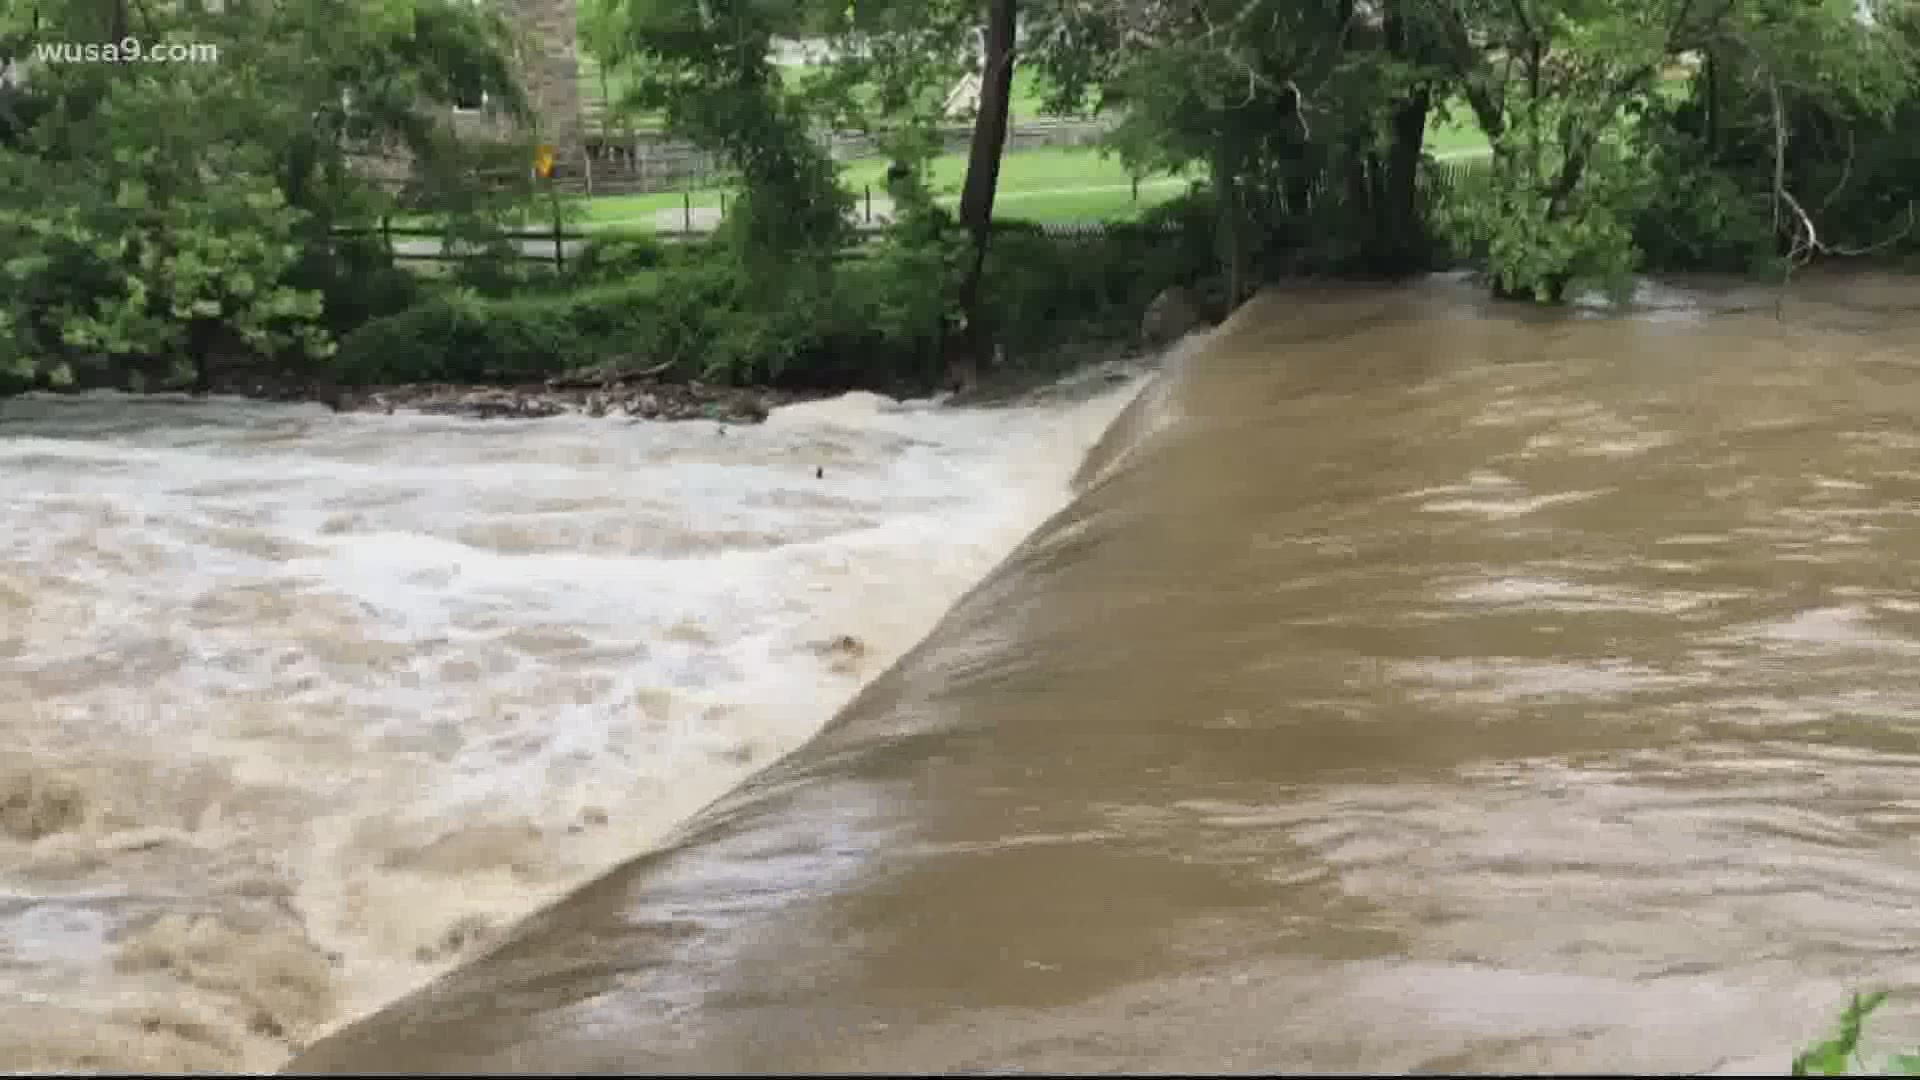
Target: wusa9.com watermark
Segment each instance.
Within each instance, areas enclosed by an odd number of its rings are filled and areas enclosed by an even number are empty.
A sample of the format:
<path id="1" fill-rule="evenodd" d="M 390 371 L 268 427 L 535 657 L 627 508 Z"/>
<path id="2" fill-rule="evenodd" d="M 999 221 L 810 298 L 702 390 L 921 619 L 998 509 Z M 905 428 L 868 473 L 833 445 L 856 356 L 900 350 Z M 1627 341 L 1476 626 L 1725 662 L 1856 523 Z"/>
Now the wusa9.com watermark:
<path id="1" fill-rule="evenodd" d="M 132 36 L 111 42 L 59 42 L 34 44 L 30 53 L 33 61 L 48 64 L 134 64 L 213 63 L 219 60 L 219 45 L 203 42 L 162 42 L 148 43 Z"/>

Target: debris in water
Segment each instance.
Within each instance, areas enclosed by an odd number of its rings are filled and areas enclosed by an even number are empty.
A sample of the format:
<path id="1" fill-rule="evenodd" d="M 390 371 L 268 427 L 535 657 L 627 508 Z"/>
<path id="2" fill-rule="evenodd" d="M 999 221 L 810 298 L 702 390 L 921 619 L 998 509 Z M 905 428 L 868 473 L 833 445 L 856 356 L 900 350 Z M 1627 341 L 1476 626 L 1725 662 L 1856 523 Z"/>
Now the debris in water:
<path id="1" fill-rule="evenodd" d="M 415 952 L 415 958 L 419 963 L 428 964 L 445 960 L 487 940 L 492 930 L 490 923 L 483 917 L 471 914 L 462 917 L 454 922 L 433 945 L 419 947 Z"/>
<path id="2" fill-rule="evenodd" d="M 867 649 L 863 642 L 852 636 L 843 634 L 823 642 L 816 643 L 815 648 L 818 653 L 829 660 L 832 669 L 840 673 L 850 673 L 857 665 L 858 661 L 865 656 Z"/>
<path id="3" fill-rule="evenodd" d="M 566 832 L 571 835 L 577 835 L 585 831 L 589 828 L 597 828 L 606 826 L 609 822 L 609 816 L 606 810 L 598 807 L 587 807 L 582 810 L 577 820 L 566 828 Z"/>

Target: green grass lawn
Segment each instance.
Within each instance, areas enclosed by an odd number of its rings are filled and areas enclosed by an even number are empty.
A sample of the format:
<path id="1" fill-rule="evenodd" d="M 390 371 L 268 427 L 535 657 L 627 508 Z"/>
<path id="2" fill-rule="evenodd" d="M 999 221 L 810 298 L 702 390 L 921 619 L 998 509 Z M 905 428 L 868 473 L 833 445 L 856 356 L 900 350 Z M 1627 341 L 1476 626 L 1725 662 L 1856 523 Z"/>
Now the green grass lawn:
<path id="1" fill-rule="evenodd" d="M 1138 204 L 1134 202 L 1130 175 L 1117 159 L 1086 148 L 1045 148 L 1009 154 L 1003 164 L 996 199 L 997 216 L 1035 220 L 1124 219 L 1185 189 L 1186 179 L 1162 176 L 1142 179 Z M 585 226 L 649 225 L 659 211 L 682 208 L 688 193 L 671 192 L 598 198 L 584 202 Z M 887 160 L 874 157 L 845 163 L 842 178 L 859 201 L 870 191 L 881 198 Z M 966 167 L 965 156 L 954 154 L 936 158 L 928 180 L 937 198 L 949 204 L 956 203 Z M 718 207 L 722 195 L 718 189 L 690 192 L 693 207 Z"/>
<path id="2" fill-rule="evenodd" d="M 1488 152 L 1488 144 L 1469 108 L 1463 103 L 1457 103 L 1443 112 L 1437 111 L 1429 117 L 1424 142 L 1426 152 L 1442 160 L 1483 155 Z"/>
<path id="3" fill-rule="evenodd" d="M 1136 200 L 1131 177 L 1118 159 L 1092 148 L 1045 148 L 1010 153 L 1003 162 L 996 202 L 996 217 L 1038 221 L 1125 220 L 1184 191 L 1190 181 L 1187 177 L 1162 175 L 1142 178 Z M 729 195 L 718 187 L 691 191 L 603 197 L 576 201 L 582 226 L 589 229 L 613 227 L 653 228 L 658 212 L 687 206 L 718 209 Z M 1425 151 L 1443 161 L 1485 156 L 1488 145 L 1470 111 L 1461 103 L 1429 119 Z M 841 175 L 860 205 L 868 194 L 882 198 L 887 160 L 872 157 L 844 163 Z M 950 154 L 934 159 L 928 181 L 937 199 L 950 206 L 957 202 L 966 167 L 965 155 Z M 1685 75 L 1668 75 L 1659 90 L 1664 96 L 1685 93 Z M 1042 88 L 1030 77 L 1022 90 L 1027 106 L 1036 109 Z"/>
<path id="4" fill-rule="evenodd" d="M 1429 118 L 1424 150 L 1442 160 L 1480 156 L 1488 154 L 1489 146 L 1470 109 L 1463 100 L 1450 102 L 1444 112 L 1438 110 Z M 1683 69 L 1664 73 L 1656 89 L 1657 95 L 1670 101 L 1682 99 L 1688 91 L 1689 73 Z"/>

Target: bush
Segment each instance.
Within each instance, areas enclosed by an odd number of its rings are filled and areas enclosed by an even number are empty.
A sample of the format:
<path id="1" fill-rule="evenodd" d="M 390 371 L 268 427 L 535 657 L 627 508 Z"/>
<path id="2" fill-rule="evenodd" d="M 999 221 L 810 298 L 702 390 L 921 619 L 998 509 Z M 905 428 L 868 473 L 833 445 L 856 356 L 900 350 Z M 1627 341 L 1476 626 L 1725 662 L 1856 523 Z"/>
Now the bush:
<path id="1" fill-rule="evenodd" d="M 350 384 L 432 381 L 487 383 L 536 380 L 570 368 L 622 357 L 708 382 L 836 389 L 864 386 L 914 392 L 932 387 L 943 372 L 941 349 L 966 251 L 957 231 L 890 239 L 832 264 L 806 261 L 753 271 L 726 247 L 690 247 L 669 252 L 629 236 L 609 243 L 577 275 L 571 292 L 487 298 L 468 288 L 454 289 L 369 321 L 342 339 L 336 361 L 338 379 Z M 1050 346 L 1080 334 L 1129 328 L 1158 289 L 1199 278 L 1207 265 L 1151 227 L 1118 227 L 1099 237 L 1062 242 L 1030 226 L 999 230 L 990 252 L 983 286 L 995 335 L 1014 348 Z M 618 281 L 579 287 L 605 273 Z"/>
<path id="2" fill-rule="evenodd" d="M 664 260 L 663 245 L 650 233 L 638 232 L 601 233 L 589 241 L 568 267 L 572 279 L 578 283 L 597 284 L 617 282 L 660 267 Z"/>
<path id="3" fill-rule="evenodd" d="M 1069 248 L 1080 244 L 1055 241 L 1037 232 L 1002 231 L 989 246 L 982 288 L 995 335 L 1013 346 L 1046 344 L 1059 318 L 1087 310 L 1100 290 L 1095 277 L 1080 260 L 1069 257 Z"/>
<path id="4" fill-rule="evenodd" d="M 355 384 L 427 381 L 490 382 L 541 378 L 580 362 L 582 340 L 572 320 L 572 298 L 533 297 L 498 301 L 485 300 L 468 290 L 459 290 L 427 300 L 395 315 L 376 319 L 351 332 L 341 343 L 336 358 L 336 373 L 343 382 Z"/>
<path id="5" fill-rule="evenodd" d="M 1075 335 L 1112 333 L 1132 327 L 1153 296 L 1170 285 L 1191 285 L 1211 271 L 1215 259 L 1205 233 L 1188 229 L 1180 216 L 1110 226 L 1097 236 L 1054 239 L 1037 232 L 1006 232 L 996 237 L 989 251 L 985 289 L 997 333 L 1012 346 L 1050 346 Z"/>
<path id="6" fill-rule="evenodd" d="M 1667 271 L 1713 271 L 1752 272 L 1763 269 L 1775 256 L 1771 206 L 1765 195 L 1743 190 L 1737 177 L 1714 167 L 1703 143 L 1681 132 L 1664 132 L 1647 151 L 1648 167 L 1641 184 L 1640 206 L 1632 222 L 1635 241 L 1650 269 Z"/>
<path id="7" fill-rule="evenodd" d="M 288 276 L 292 286 L 319 293 L 322 304 L 322 320 L 332 334 L 341 335 L 375 318 L 397 314 L 421 301 L 426 293 L 419 278 L 412 272 L 394 265 L 378 238 L 355 237 L 335 244 L 332 250 L 319 246 L 309 249 Z"/>
<path id="8" fill-rule="evenodd" d="M 549 268 L 525 259 L 517 241 L 501 237 L 470 245 L 473 254 L 455 263 L 451 278 L 456 285 L 486 298 L 505 300 L 541 286 L 550 275 Z"/>

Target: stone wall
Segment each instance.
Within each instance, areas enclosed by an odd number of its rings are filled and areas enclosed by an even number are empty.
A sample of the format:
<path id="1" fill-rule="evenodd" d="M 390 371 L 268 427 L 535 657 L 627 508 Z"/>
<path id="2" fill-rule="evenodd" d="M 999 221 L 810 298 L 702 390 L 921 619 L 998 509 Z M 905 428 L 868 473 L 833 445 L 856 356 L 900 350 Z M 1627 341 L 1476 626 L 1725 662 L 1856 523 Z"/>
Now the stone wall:
<path id="1" fill-rule="evenodd" d="M 578 82 L 578 43 L 575 0 L 498 0 L 508 5 L 523 35 L 522 75 L 536 118 L 540 141 L 554 145 L 562 157 L 571 156 L 580 146 L 581 99 Z"/>
<path id="2" fill-rule="evenodd" d="M 554 146 L 559 161 L 577 157 L 582 143 L 582 104 L 578 81 L 578 46 L 575 0 L 485 0 L 499 5 L 508 17 L 515 31 L 519 73 L 533 117 L 533 134 L 538 141 Z M 490 111 L 455 110 L 452 118 L 458 130 L 475 135 L 504 137 L 515 133 Z"/>

